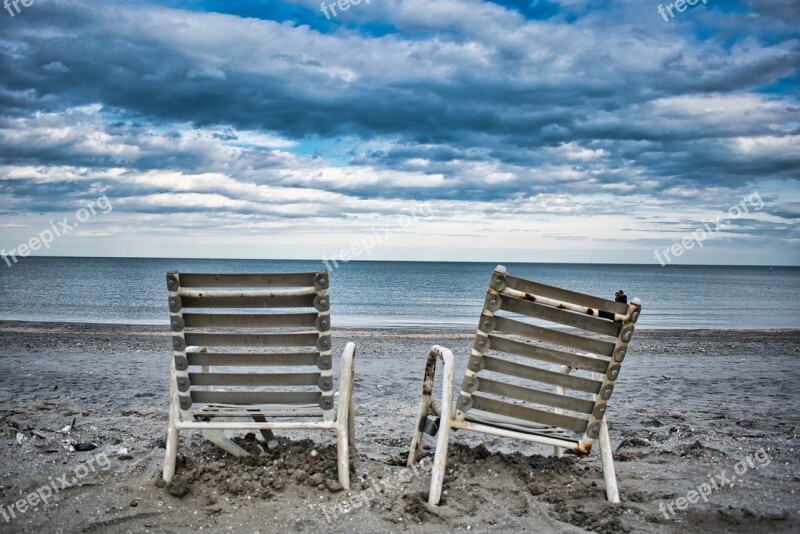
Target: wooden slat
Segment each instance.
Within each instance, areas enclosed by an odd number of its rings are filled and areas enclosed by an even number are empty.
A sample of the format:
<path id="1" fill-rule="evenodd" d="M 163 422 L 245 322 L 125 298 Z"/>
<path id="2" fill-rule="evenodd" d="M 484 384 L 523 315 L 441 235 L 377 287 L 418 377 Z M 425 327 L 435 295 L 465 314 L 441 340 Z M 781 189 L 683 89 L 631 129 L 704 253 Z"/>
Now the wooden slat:
<path id="1" fill-rule="evenodd" d="M 184 308 L 294 308 L 313 307 L 314 303 L 314 295 L 262 297 L 243 296 L 241 297 L 227 297 L 215 296 L 212 291 L 201 298 L 184 296 L 180 298 Z"/>
<path id="2" fill-rule="evenodd" d="M 561 373 L 524 365 L 489 356 L 484 356 L 484 371 L 492 371 L 521 378 L 581 391 L 596 394 L 600 391 L 601 382 L 587 378 L 569 375 Z"/>
<path id="3" fill-rule="evenodd" d="M 198 417 L 242 417 L 251 418 L 254 416 L 262 416 L 266 418 L 280 418 L 317 417 L 323 415 L 324 411 L 320 408 L 312 409 L 306 409 L 298 408 L 294 410 L 278 411 L 263 410 L 256 408 L 249 410 L 243 408 L 222 410 L 214 408 L 215 404 L 210 407 L 205 406 L 193 414 Z"/>
<path id="4" fill-rule="evenodd" d="M 254 404 L 317 404 L 322 395 L 322 391 L 294 392 L 275 392 L 253 391 L 214 391 L 192 390 L 191 395 L 193 403 L 209 403 L 249 405 Z"/>
<path id="5" fill-rule="evenodd" d="M 479 384 L 478 391 L 489 393 L 500 396 L 504 396 L 543 405 L 589 414 L 594 408 L 595 402 L 591 400 L 578 398 L 570 396 L 551 393 L 501 382 L 482 377 L 478 379 Z"/>
<path id="6" fill-rule="evenodd" d="M 610 300 L 609 300 L 538 283 L 508 275 L 507 278 L 509 287 L 516 290 L 553 299 L 607 311 L 618 313 L 623 315 L 627 313 L 628 305 Z"/>
<path id="7" fill-rule="evenodd" d="M 228 353 L 206 352 L 188 352 L 187 357 L 189 365 L 245 366 L 300 366 L 311 365 L 316 366 L 319 356 L 319 352 L 307 353 Z"/>
<path id="8" fill-rule="evenodd" d="M 609 364 L 609 360 L 584 356 L 556 350 L 527 343 L 523 343 L 494 335 L 489 335 L 491 350 L 522 356 L 553 364 L 564 365 L 573 368 L 606 374 Z"/>
<path id="9" fill-rule="evenodd" d="M 291 386 L 316 385 L 321 375 L 317 373 L 189 373 L 189 381 L 192 386 Z"/>
<path id="10" fill-rule="evenodd" d="M 318 313 L 282 314 L 220 314 L 184 313 L 183 317 L 186 327 L 229 327 L 252 328 L 288 327 L 315 327 Z"/>
<path id="11" fill-rule="evenodd" d="M 314 286 L 315 277 L 317 273 L 285 273 L 241 274 L 221 274 L 187 273 L 179 273 L 181 287 L 245 287 L 249 288 L 256 287 L 299 287 Z"/>
<path id="12" fill-rule="evenodd" d="M 282 346 L 287 347 L 310 346 L 316 346 L 319 336 L 317 332 L 310 333 L 270 334 L 249 334 L 227 333 L 193 333 L 185 333 L 185 338 L 187 346 L 216 347 L 267 347 Z"/>
<path id="13" fill-rule="evenodd" d="M 606 356 L 611 356 L 615 347 L 615 343 L 606 341 L 593 339 L 565 332 L 537 326 L 512 319 L 495 315 L 496 330 L 525 337 L 565 346 Z"/>
<path id="14" fill-rule="evenodd" d="M 588 420 L 567 415 L 559 414 L 528 407 L 513 404 L 473 394 L 472 397 L 472 409 L 481 410 L 522 420 L 542 424 L 549 425 L 574 431 L 580 433 L 584 432 L 588 424 Z"/>
<path id="15" fill-rule="evenodd" d="M 503 295 L 501 309 L 577 328 L 614 337 L 618 336 L 623 324 L 606 319 L 556 308 L 549 306 Z"/>

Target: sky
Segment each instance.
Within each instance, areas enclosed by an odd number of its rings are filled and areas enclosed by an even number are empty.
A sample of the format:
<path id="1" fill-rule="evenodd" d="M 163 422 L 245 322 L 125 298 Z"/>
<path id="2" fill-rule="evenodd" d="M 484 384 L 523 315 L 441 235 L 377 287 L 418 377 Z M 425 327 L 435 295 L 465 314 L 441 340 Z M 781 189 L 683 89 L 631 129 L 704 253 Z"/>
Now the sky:
<path id="1" fill-rule="evenodd" d="M 7 3 L 0 11 L 0 248 L 7 254 L 94 256 L 446 261 L 800 265 L 800 2 L 796 0 L 696 0 L 694 5 L 644 0 L 514 0 L 366 0 L 353 4 L 314 0 L 177 0 L 149 1 L 27 0 Z"/>

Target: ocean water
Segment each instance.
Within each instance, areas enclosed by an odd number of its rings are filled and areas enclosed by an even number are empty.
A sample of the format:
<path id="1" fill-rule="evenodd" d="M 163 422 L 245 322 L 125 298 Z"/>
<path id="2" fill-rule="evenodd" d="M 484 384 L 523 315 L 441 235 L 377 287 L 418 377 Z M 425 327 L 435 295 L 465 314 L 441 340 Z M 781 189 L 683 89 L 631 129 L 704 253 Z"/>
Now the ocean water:
<path id="1" fill-rule="evenodd" d="M 665 329 L 680 328 L 800 328 L 800 267 L 684 266 L 564 264 L 507 264 L 510 273 L 544 283 L 613 299 L 616 289 L 623 289 L 629 298 L 640 297 L 644 305 L 638 327 Z M 324 270 L 321 261 L 84 258 L 27 257 L 11 267 L 0 262 L 0 319 L 40 321 L 146 324 L 167 324 L 165 272 L 171 269 L 187 272 L 295 272 Z M 343 327 L 420 327 L 475 328 L 491 273 L 496 264 L 444 262 L 353 262 L 334 268 L 330 276 L 333 325 Z"/>

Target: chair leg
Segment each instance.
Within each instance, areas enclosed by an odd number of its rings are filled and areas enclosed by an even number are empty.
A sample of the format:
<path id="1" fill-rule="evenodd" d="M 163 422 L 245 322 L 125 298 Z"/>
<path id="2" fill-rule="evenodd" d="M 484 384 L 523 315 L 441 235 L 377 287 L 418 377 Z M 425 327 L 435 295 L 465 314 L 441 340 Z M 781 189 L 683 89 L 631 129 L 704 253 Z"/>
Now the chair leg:
<path id="1" fill-rule="evenodd" d="M 433 464 L 429 497 L 428 501 L 430 505 L 438 505 L 441 499 L 443 481 L 446 470 L 450 428 L 450 420 L 449 413 L 445 419 L 444 406 L 443 407 L 443 414 L 439 430 Z"/>
<path id="2" fill-rule="evenodd" d="M 353 456 L 353 463 L 355 460 L 355 456 L 357 453 L 356 445 L 355 422 L 355 417 L 353 403 L 351 398 L 350 406 L 348 412 L 349 412 L 348 423 L 348 437 L 350 452 Z"/>
<path id="3" fill-rule="evenodd" d="M 167 437 L 165 458 L 163 472 L 163 477 L 164 481 L 169 483 L 173 478 L 175 471 L 177 458 L 178 438 L 178 430 L 170 425 Z"/>
<path id="4" fill-rule="evenodd" d="M 349 451 L 348 428 L 346 420 L 337 426 L 337 448 L 338 474 L 339 482 L 346 491 L 350 489 Z"/>
<path id="5" fill-rule="evenodd" d="M 346 405 L 341 407 L 337 416 L 336 426 L 337 448 L 337 457 L 338 479 L 342 487 L 346 490 L 350 490 L 350 423 L 351 417 Z M 347 400 L 341 398 L 342 394 L 340 389 L 340 403 L 349 404 Z"/>
<path id="6" fill-rule="evenodd" d="M 428 413 L 430 397 L 428 395 L 428 401 L 423 400 L 420 406 L 419 413 L 417 417 L 407 462 L 407 466 L 409 467 L 417 463 L 422 439 L 422 426 Z"/>
<path id="7" fill-rule="evenodd" d="M 620 499 L 614 465 L 610 439 L 608 432 L 607 421 L 603 419 L 601 425 L 599 435 L 599 444 L 608 501 L 615 503 L 620 503 Z"/>
<path id="8" fill-rule="evenodd" d="M 179 433 L 177 426 L 178 409 L 175 383 L 176 379 L 175 375 L 174 362 L 171 373 L 170 387 L 169 418 L 165 457 L 163 471 L 162 475 L 165 482 L 169 483 L 172 479 L 174 475 L 176 465 Z"/>
<path id="9" fill-rule="evenodd" d="M 205 439 L 234 456 L 239 457 L 246 457 L 250 455 L 246 450 L 237 444 L 231 439 L 225 435 L 223 430 L 215 429 L 202 429 L 202 435 Z"/>
<path id="10" fill-rule="evenodd" d="M 354 362 L 356 346 L 351 342 L 346 345 L 341 358 L 339 404 L 336 419 L 338 472 L 339 482 L 345 490 L 350 490 L 350 447 L 355 445 L 354 440 L 355 429 L 354 424 L 353 403 Z"/>
<path id="11" fill-rule="evenodd" d="M 269 442 L 275 439 L 274 433 L 268 429 L 260 429 L 260 432 L 268 447 Z M 266 423 L 266 417 L 262 415 L 253 415 L 252 417 L 255 422 Z"/>

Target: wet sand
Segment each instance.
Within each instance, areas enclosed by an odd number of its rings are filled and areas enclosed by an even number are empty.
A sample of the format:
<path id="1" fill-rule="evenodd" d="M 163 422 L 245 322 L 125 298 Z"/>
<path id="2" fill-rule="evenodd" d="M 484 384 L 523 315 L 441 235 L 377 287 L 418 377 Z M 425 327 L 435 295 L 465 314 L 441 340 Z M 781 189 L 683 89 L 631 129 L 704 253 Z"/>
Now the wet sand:
<path id="1" fill-rule="evenodd" d="M 456 353 L 457 373 L 463 372 L 472 337 L 471 332 L 415 330 L 335 330 L 335 352 L 352 339 L 357 345 L 355 393 L 358 455 L 352 491 L 337 488 L 333 432 L 276 432 L 278 440 L 270 447 L 254 435 L 239 434 L 240 443 L 254 453 L 251 459 L 234 460 L 192 433 L 183 433 L 179 453 L 183 458 L 173 485 L 159 484 L 167 417 L 167 371 L 171 357 L 168 332 L 160 327 L 0 322 L 0 532 L 190 532 L 201 530 L 244 532 L 441 532 L 446 531 L 649 532 L 799 532 L 800 451 L 796 450 L 800 400 L 800 331 L 639 330 L 635 335 L 608 413 L 622 503 L 614 506 L 605 500 L 602 472 L 596 451 L 586 459 L 551 457 L 549 449 L 462 431 L 453 434 L 443 505 L 432 509 L 424 503 L 430 476 L 424 467 L 406 473 L 401 466 L 416 415 L 426 352 L 433 343 L 448 346 Z M 47 485 L 59 488 L 47 499 L 22 512 L 10 505 Z M 679 510 L 676 501 L 707 483 L 711 493 Z M 69 452 L 69 443 L 97 443 L 95 451 Z M 430 455 L 433 439 L 427 437 L 422 451 Z M 75 421 L 70 433 L 58 432 Z"/>

